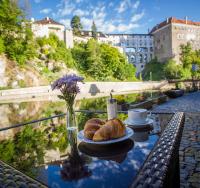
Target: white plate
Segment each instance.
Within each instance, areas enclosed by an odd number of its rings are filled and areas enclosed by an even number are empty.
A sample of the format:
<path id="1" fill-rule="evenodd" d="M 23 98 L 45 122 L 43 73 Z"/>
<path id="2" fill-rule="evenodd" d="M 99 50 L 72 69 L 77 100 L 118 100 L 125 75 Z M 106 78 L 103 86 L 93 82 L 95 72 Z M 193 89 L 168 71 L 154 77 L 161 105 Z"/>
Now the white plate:
<path id="1" fill-rule="evenodd" d="M 78 133 L 78 139 L 81 141 L 86 142 L 84 143 L 95 144 L 109 144 L 123 141 L 129 138 L 133 135 L 133 130 L 131 128 L 127 127 L 126 128 L 126 132 L 125 136 L 115 139 L 104 141 L 100 141 L 96 142 L 91 140 L 84 137 L 84 132 L 83 130 Z"/>
<path id="2" fill-rule="evenodd" d="M 152 119 L 147 119 L 146 122 L 137 122 L 131 121 L 127 119 L 123 122 L 127 125 L 131 125 L 129 126 L 134 125 L 146 125 L 153 124 L 154 120 Z"/>

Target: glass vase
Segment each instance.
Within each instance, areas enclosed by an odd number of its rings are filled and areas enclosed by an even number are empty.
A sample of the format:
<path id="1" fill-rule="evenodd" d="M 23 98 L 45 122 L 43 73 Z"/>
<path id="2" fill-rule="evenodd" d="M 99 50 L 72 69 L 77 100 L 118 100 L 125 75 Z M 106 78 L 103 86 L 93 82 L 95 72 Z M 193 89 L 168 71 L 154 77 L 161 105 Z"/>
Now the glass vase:
<path id="1" fill-rule="evenodd" d="M 68 141 L 70 145 L 71 149 L 70 153 L 71 151 L 72 153 L 75 148 L 76 150 L 77 145 L 77 129 L 75 117 L 75 113 L 73 107 L 69 108 L 67 108 L 66 119 L 66 123 L 67 131 Z"/>

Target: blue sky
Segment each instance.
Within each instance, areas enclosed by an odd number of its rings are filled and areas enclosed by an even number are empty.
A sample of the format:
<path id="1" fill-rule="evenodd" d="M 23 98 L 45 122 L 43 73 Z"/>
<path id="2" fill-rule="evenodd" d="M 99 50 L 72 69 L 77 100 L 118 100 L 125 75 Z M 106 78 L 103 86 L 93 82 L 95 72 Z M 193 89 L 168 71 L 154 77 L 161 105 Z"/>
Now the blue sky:
<path id="1" fill-rule="evenodd" d="M 155 25 L 169 17 L 173 16 L 182 19 L 186 16 L 188 16 L 188 19 L 195 21 L 200 21 L 200 14 L 199 10 L 200 4 L 200 0 L 133 0 L 30 0 L 31 7 L 30 16 L 36 19 L 41 19 L 48 16 L 66 25 L 67 28 L 70 28 L 70 21 L 73 15 L 79 15 L 84 28 L 87 30 L 91 28 L 92 21 L 94 20 L 97 26 L 98 31 L 101 31 L 107 33 L 146 33 Z"/>

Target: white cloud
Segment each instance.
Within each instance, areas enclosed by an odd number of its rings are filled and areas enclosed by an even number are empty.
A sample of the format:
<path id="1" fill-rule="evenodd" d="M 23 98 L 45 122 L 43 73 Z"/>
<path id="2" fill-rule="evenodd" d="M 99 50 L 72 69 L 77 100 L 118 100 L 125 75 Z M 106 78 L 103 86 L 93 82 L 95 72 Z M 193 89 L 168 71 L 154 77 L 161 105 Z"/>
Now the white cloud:
<path id="1" fill-rule="evenodd" d="M 40 9 L 40 13 L 44 14 L 48 14 L 53 10 L 49 8 L 46 8 L 41 10 Z"/>
<path id="2" fill-rule="evenodd" d="M 83 26 L 84 29 L 86 30 L 90 30 L 91 28 L 91 27 L 93 20 L 89 18 L 83 17 L 82 19 L 81 17 L 81 22 Z"/>
<path id="3" fill-rule="evenodd" d="M 132 22 L 136 22 L 143 18 L 143 17 L 145 14 L 145 12 L 143 11 L 140 13 L 136 14 L 132 16 L 131 21 Z"/>
<path id="4" fill-rule="evenodd" d="M 59 22 L 63 24 L 68 28 L 72 27 L 70 25 L 71 20 L 69 19 L 60 19 Z"/>
<path id="5" fill-rule="evenodd" d="M 76 15 L 80 16 L 82 25 L 85 30 L 91 30 L 92 22 L 94 21 L 97 27 L 97 30 L 106 33 L 132 33 L 135 28 L 141 27 L 141 25 L 137 23 L 144 15 L 145 13 L 144 11 L 133 14 L 138 8 L 140 4 L 140 0 L 121 0 L 117 6 L 111 1 L 107 3 L 103 1 L 97 1 L 97 3 L 89 3 L 83 8 L 79 5 L 85 2 L 87 0 L 61 0 L 57 6 L 57 11 L 51 12 L 54 19 L 58 19 L 60 23 L 64 24 L 66 27 L 70 28 L 70 24 L 72 16 Z M 127 14 L 130 18 L 127 22 Z M 117 10 L 117 16 L 112 16 L 116 14 Z M 125 12 L 126 10 L 126 14 L 120 14 Z"/>
<path id="6" fill-rule="evenodd" d="M 118 13 L 120 13 L 124 12 L 127 8 L 127 4 L 126 0 L 122 0 L 120 3 L 119 7 L 116 9 Z"/>
<path id="7" fill-rule="evenodd" d="M 56 15 L 58 17 L 63 17 L 69 15 L 71 15 L 75 9 L 75 4 L 71 3 L 67 1 L 64 1 L 62 5 L 63 6 L 59 6 L 63 8 L 58 9 L 58 11 Z"/>
<path id="8" fill-rule="evenodd" d="M 126 25 L 128 24 L 119 24 L 117 27 L 117 31 L 120 32 L 128 33 L 129 32 L 133 33 L 133 29 L 137 28 L 141 25 L 137 24 L 129 23 L 131 24 Z"/>
<path id="9" fill-rule="evenodd" d="M 133 5 L 133 8 L 137 9 L 139 7 L 140 3 L 140 1 L 136 1 Z"/>
<path id="10" fill-rule="evenodd" d="M 79 9 L 75 9 L 77 10 L 73 11 L 73 15 L 84 16 L 88 16 L 89 15 L 89 11 Z"/>

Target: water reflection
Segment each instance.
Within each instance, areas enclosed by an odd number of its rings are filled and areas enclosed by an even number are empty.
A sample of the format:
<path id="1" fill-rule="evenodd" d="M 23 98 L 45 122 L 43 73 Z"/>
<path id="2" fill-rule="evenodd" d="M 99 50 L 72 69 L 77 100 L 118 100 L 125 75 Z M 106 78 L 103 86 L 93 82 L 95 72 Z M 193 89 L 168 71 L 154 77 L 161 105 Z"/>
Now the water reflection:
<path id="1" fill-rule="evenodd" d="M 101 145 L 89 144 L 82 142 L 80 143 L 78 147 L 81 152 L 90 156 L 94 157 L 98 157 L 99 159 L 106 160 L 111 160 L 120 163 L 124 161 L 128 152 L 133 148 L 134 144 L 132 140 L 130 139 L 127 140 L 119 143 L 118 143 L 106 145 Z"/>

